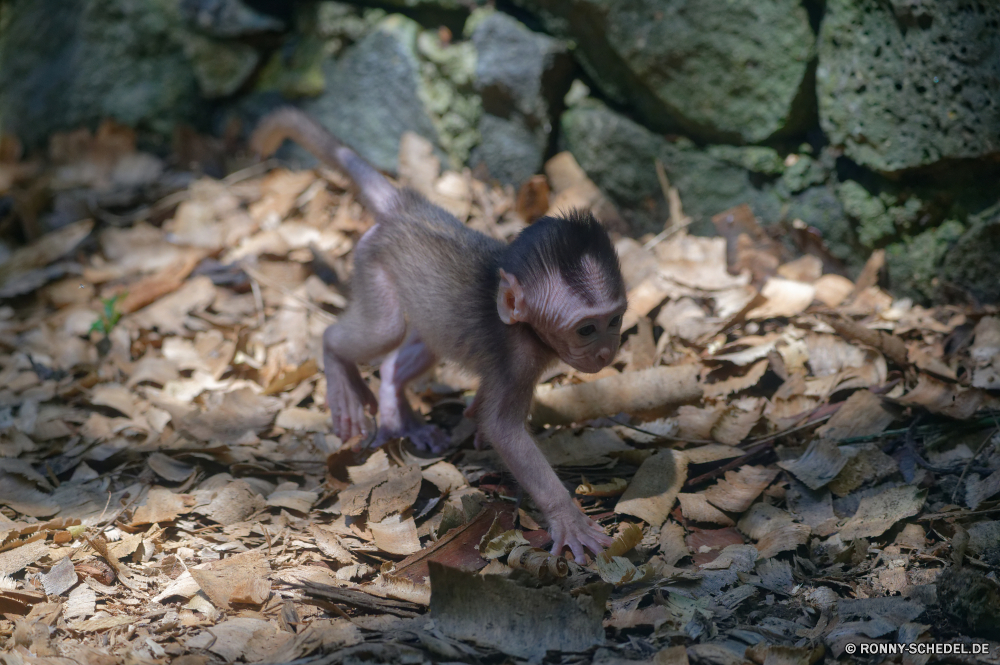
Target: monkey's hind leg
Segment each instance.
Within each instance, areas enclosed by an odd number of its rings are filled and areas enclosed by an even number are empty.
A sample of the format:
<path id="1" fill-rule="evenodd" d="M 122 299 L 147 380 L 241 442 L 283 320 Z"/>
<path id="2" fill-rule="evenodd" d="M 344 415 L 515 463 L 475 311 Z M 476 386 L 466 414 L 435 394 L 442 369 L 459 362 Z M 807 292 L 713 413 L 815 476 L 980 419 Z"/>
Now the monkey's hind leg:
<path id="1" fill-rule="evenodd" d="M 380 368 L 381 384 L 379 394 L 381 414 L 378 435 L 373 445 L 378 446 L 395 437 L 408 437 L 418 449 L 438 453 L 450 446 L 450 437 L 438 427 L 424 422 L 413 411 L 405 395 L 405 388 L 407 384 L 427 371 L 438 359 L 415 334 L 411 334 L 401 347 L 390 353 L 384 360 Z"/>
<path id="2" fill-rule="evenodd" d="M 324 367 L 327 383 L 327 400 L 335 433 L 344 441 L 356 436 L 368 435 L 368 421 L 365 416 L 366 407 L 374 414 L 378 409 L 378 403 L 360 375 L 357 365 L 389 352 L 402 342 L 405 332 L 405 322 L 394 286 L 386 273 L 378 266 L 359 263 L 352 280 L 352 299 L 348 308 L 336 323 L 327 328 L 324 334 Z"/>

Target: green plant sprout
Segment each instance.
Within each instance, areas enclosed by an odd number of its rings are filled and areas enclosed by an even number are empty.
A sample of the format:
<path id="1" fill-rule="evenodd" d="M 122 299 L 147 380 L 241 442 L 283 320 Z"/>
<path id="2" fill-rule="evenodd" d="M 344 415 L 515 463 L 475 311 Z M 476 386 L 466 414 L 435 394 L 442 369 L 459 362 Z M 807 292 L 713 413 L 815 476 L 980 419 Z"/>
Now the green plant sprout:
<path id="1" fill-rule="evenodd" d="M 108 298 L 102 298 L 103 307 L 103 311 L 101 315 L 91 326 L 88 333 L 99 332 L 105 337 L 109 335 L 111 331 L 120 319 L 122 314 L 118 307 L 119 302 L 124 299 L 126 293 L 121 293 Z"/>

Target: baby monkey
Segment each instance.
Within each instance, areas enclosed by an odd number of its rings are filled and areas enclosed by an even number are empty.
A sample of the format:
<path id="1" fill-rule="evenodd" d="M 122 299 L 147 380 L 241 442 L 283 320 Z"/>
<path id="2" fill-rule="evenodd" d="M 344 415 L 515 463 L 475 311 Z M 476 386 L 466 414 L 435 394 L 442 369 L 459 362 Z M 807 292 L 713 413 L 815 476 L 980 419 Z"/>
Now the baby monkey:
<path id="1" fill-rule="evenodd" d="M 481 386 L 466 414 L 477 419 L 477 441 L 489 441 L 547 518 L 555 555 L 568 546 L 576 561 L 583 561 L 585 547 L 596 554 L 612 541 L 598 525 L 580 512 L 525 427 L 535 386 L 542 372 L 558 358 L 581 372 L 594 373 L 609 365 L 618 352 L 626 295 L 617 254 L 606 231 L 588 212 L 573 212 L 564 217 L 543 217 L 525 229 L 509 245 L 471 229 L 411 189 L 397 189 L 375 169 L 306 114 L 287 107 L 263 119 L 250 142 L 259 155 L 270 155 L 289 137 L 327 164 L 344 172 L 355 182 L 361 202 L 373 212 L 376 222 L 355 245 L 350 302 L 345 312 L 324 333 L 323 348 L 328 401 L 335 433 L 343 439 L 369 434 L 365 410 L 381 410 L 379 443 L 391 437 L 408 437 L 417 447 L 438 452 L 449 444 L 445 433 L 414 415 L 404 394 L 405 386 L 444 357 L 478 374 Z M 378 402 L 359 374 L 358 364 L 383 356 Z"/>

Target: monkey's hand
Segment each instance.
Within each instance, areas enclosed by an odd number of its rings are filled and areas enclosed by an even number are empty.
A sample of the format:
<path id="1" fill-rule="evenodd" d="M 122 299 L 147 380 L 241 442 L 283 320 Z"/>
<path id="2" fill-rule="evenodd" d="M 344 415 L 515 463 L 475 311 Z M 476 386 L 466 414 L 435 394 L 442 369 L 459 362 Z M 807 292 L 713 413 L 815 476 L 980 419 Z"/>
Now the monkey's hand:
<path id="1" fill-rule="evenodd" d="M 327 401 L 331 414 L 334 433 L 344 442 L 355 436 L 369 436 L 368 420 L 365 416 L 366 406 L 373 415 L 377 412 L 378 403 L 374 395 L 364 382 L 355 366 L 345 363 L 328 353 L 325 359 L 325 371 L 327 382 Z"/>
<path id="2" fill-rule="evenodd" d="M 582 565 L 585 560 L 584 555 L 584 548 L 588 549 L 596 555 L 602 551 L 613 542 L 613 538 L 607 535 L 600 525 L 585 515 L 570 501 L 568 506 L 557 509 L 547 516 L 549 523 L 549 533 L 553 540 L 551 551 L 553 555 L 560 555 L 563 549 L 567 547 L 571 550 L 574 560 Z"/>

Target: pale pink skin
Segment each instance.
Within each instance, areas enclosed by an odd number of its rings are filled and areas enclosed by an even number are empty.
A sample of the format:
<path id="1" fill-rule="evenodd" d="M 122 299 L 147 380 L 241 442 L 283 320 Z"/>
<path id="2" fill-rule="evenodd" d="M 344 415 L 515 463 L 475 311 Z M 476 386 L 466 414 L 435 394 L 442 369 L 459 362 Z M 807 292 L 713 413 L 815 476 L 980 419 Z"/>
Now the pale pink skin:
<path id="1" fill-rule="evenodd" d="M 484 438 L 491 442 L 520 484 L 546 516 L 553 543 L 551 553 L 558 555 L 567 547 L 576 561 L 583 562 L 587 548 L 596 555 L 613 541 L 599 525 L 581 512 L 539 449 L 525 426 L 537 378 L 552 361 L 552 352 L 576 370 L 592 373 L 610 365 L 619 347 L 621 321 L 626 305 L 623 298 L 588 306 L 555 275 L 527 292 L 514 277 L 501 270 L 497 301 L 498 316 L 505 325 L 528 324 L 535 334 L 523 326 L 514 332 L 522 351 L 511 359 L 515 385 L 503 385 L 493 376 L 483 376 L 481 387 L 467 414 L 478 418 L 477 448 Z M 403 345 L 382 351 L 387 354 L 381 366 L 380 401 L 364 383 L 354 363 L 343 359 L 355 356 L 348 335 L 338 334 L 337 325 L 326 329 L 324 351 L 329 403 L 335 432 L 343 439 L 367 434 L 366 408 L 374 415 L 381 401 L 382 417 L 376 445 L 394 437 L 408 437 L 421 449 L 440 452 L 450 444 L 447 437 L 440 429 L 424 423 L 413 412 L 404 395 L 405 385 L 429 369 L 438 359 L 414 333 L 406 338 L 405 321 L 401 315 L 374 322 L 383 337 Z M 400 312 L 391 287 L 372 295 L 385 300 L 379 309 Z M 374 283 L 387 278 L 376 273 Z"/>
<path id="2" fill-rule="evenodd" d="M 539 337 L 565 362 L 579 371 L 594 373 L 609 365 L 617 352 L 620 342 L 621 322 L 626 306 L 625 299 L 588 306 L 571 292 L 556 274 L 527 294 L 515 277 L 502 271 L 497 301 L 500 318 L 506 324 L 529 323 Z M 537 375 L 519 390 L 529 391 L 519 402 L 525 404 L 525 413 L 510 408 L 497 410 L 497 403 L 482 398 L 482 387 L 473 404 L 479 416 L 483 430 L 519 482 L 546 516 L 553 543 L 550 553 L 557 555 L 569 547 L 575 561 L 584 562 L 584 548 L 598 554 L 613 541 L 600 526 L 580 511 L 524 426 Z M 587 326 L 595 326 L 592 334 L 583 337 L 577 332 Z"/>

